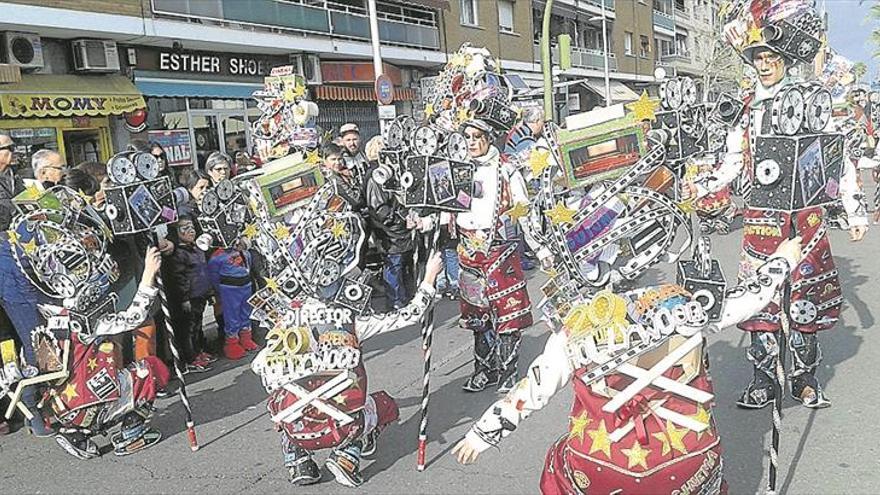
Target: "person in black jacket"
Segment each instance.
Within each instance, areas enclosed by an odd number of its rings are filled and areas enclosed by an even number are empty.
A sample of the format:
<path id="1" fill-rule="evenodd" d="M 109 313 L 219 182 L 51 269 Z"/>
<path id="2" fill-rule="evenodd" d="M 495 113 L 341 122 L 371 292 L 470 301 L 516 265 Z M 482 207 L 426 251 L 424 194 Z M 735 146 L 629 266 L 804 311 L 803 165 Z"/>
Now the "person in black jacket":
<path id="1" fill-rule="evenodd" d="M 16 214 L 16 210 L 12 202 L 14 197 L 25 190 L 25 186 L 20 176 L 16 174 L 13 168 L 15 153 L 14 149 L 15 144 L 9 135 L 5 134 L 0 134 L 0 229 L 4 230 L 8 229 L 13 218 Z"/>

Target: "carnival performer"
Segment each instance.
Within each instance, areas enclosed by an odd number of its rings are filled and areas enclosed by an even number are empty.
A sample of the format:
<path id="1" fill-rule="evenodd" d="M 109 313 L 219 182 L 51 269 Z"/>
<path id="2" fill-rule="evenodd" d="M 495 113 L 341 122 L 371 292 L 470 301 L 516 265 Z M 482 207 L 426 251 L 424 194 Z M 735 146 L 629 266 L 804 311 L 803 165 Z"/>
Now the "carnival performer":
<path id="1" fill-rule="evenodd" d="M 55 198 L 38 204 L 57 204 L 61 206 L 35 210 L 17 218 L 12 232 L 17 244 L 14 253 L 25 275 L 42 291 L 60 303 L 39 305 L 48 323 L 33 330 L 31 337 L 40 375 L 54 376 L 44 396 L 59 427 L 56 442 L 70 454 L 81 459 L 90 459 L 101 455 L 93 436 L 109 435 L 116 455 L 125 456 L 153 445 L 161 439 L 160 431 L 148 427 L 157 390 L 165 387 L 169 377 L 168 370 L 158 357 L 150 356 L 124 367 L 121 354 L 109 337 L 134 330 L 149 318 L 149 312 L 157 293 L 154 283 L 161 264 L 160 252 L 151 246 L 147 251 L 144 270 L 135 296 L 130 306 L 120 313 L 115 310 L 116 295 L 109 292 L 109 287 L 118 277 L 118 267 L 106 249 L 112 234 L 100 216 L 72 190 L 59 186 L 46 191 Z"/>
<path id="2" fill-rule="evenodd" d="M 821 408 L 831 406 L 815 374 L 821 358 L 817 332 L 831 329 L 838 320 L 843 299 L 821 208 L 811 207 L 793 211 L 755 209 L 752 198 L 747 197 L 743 217 L 744 231 L 739 278 L 747 280 L 792 232 L 802 237 L 810 250 L 792 273 L 791 314 L 781 315 L 782 301 L 776 299 L 754 317 L 738 325 L 750 334 L 751 343 L 746 354 L 754 369 L 754 377 L 737 402 L 743 408 L 763 408 L 774 400 L 774 349 L 777 344 L 775 334 L 781 327 L 781 318 L 792 318 L 787 345 L 792 351 L 791 396 L 808 408 Z M 720 191 L 743 173 L 751 184 L 756 176 L 757 164 L 753 160 L 756 138 L 768 133 L 770 108 L 777 94 L 791 82 L 786 73 L 800 56 L 764 39 L 760 27 L 779 22 L 785 12 L 803 16 L 814 15 L 804 3 L 789 2 L 793 8 L 787 11 L 782 3 L 746 23 L 732 22 L 725 27 L 725 34 L 757 73 L 758 82 L 753 93 L 745 98 L 746 108 L 741 125 L 733 128 L 727 138 L 727 154 L 715 175 L 705 182 L 684 184 L 684 195 L 701 197 Z M 843 160 L 843 171 L 839 185 L 839 195 L 848 217 L 851 241 L 861 241 L 867 230 L 866 211 L 852 158 L 848 154 Z M 762 12 L 763 7 L 758 6 L 745 12 Z M 750 26 L 748 37 L 743 26 Z"/>
<path id="3" fill-rule="evenodd" d="M 596 493 L 659 494 L 664 493 L 719 493 L 722 489 L 721 446 L 708 403 L 697 403 L 669 392 L 677 387 L 673 382 L 710 394 L 712 389 L 702 344 L 693 346 L 691 358 L 669 368 L 655 383 L 660 390 L 645 388 L 614 412 L 607 412 L 607 405 L 639 375 L 632 371 L 644 363 L 658 363 L 700 329 L 687 327 L 694 323 L 685 323 L 670 343 L 627 364 L 626 372 L 613 372 L 600 381 L 587 385 L 580 378 L 591 369 L 578 354 L 579 343 L 585 336 L 575 325 L 567 325 L 551 334 L 542 353 L 529 366 L 527 375 L 506 396 L 489 407 L 452 452 L 462 464 L 472 463 L 483 452 L 517 429 L 522 421 L 547 404 L 555 393 L 572 381 L 575 399 L 570 416 L 569 429 L 548 452 L 540 486 L 543 494 Z M 770 301 L 798 260 L 800 248 L 799 240 L 783 242 L 771 258 L 757 272 L 755 276 L 729 292 L 718 328 L 731 326 L 757 312 Z M 605 295 L 605 301 L 635 301 L 646 304 L 645 311 L 662 307 L 674 308 L 692 301 L 691 295 L 678 286 L 667 285 L 635 291 L 618 296 Z M 586 330 L 586 336 L 593 340 L 592 332 L 613 331 L 607 327 Z"/>
<path id="4" fill-rule="evenodd" d="M 531 305 L 518 248 L 518 230 L 513 226 L 522 225 L 524 238 L 535 248 L 540 247 L 532 236 L 529 223 L 520 221 L 528 212 L 529 198 L 525 182 L 515 162 L 506 160 L 492 143 L 494 136 L 494 129 L 482 119 L 470 119 L 463 124 L 462 131 L 466 139 L 468 154 L 477 167 L 474 173 L 474 181 L 478 186 L 469 210 L 455 215 L 455 223 L 460 239 L 458 251 L 460 266 L 459 282 L 460 296 L 460 325 L 474 333 L 474 371 L 462 387 L 467 392 L 478 392 L 496 384 L 500 392 L 506 392 L 516 383 L 518 359 L 523 330 L 532 325 Z M 545 248 L 537 251 L 540 260 L 548 259 L 551 253 Z M 421 229 L 432 228 L 435 217 L 421 222 Z"/>

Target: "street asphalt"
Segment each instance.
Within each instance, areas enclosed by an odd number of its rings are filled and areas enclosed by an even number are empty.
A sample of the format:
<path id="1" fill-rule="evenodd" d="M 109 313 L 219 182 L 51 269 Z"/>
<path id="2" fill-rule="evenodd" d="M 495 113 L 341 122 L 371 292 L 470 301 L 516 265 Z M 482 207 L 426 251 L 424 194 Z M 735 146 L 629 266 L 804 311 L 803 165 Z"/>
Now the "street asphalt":
<path id="1" fill-rule="evenodd" d="M 456 327 L 457 305 L 444 299 L 436 310 L 437 328 L 434 341 L 427 470 L 416 471 L 416 452 L 423 365 L 419 329 L 411 328 L 370 339 L 364 346 L 370 391 L 386 389 L 401 406 L 401 419 L 382 434 L 377 454 L 361 466 L 367 482 L 357 491 L 337 485 L 325 469 L 323 482 L 309 487 L 293 487 L 287 482 L 278 439 L 265 411 L 265 391 L 245 360 L 236 363 L 220 360 L 211 373 L 186 375 L 201 450 L 192 454 L 187 441 L 181 403 L 176 396 L 158 401 L 153 424 L 166 435 L 159 444 L 136 455 L 119 458 L 110 453 L 90 461 L 80 461 L 63 452 L 52 439 L 34 439 L 21 430 L 0 439 L 1 493 L 436 493 L 536 494 L 547 447 L 565 431 L 572 398 L 571 387 L 561 390 L 545 409 L 533 415 L 495 450 L 489 450 L 472 466 L 459 466 L 449 452 L 471 424 L 498 396 L 494 391 L 471 395 L 460 390 L 471 369 L 471 335 Z M 819 373 L 834 407 L 811 411 L 789 400 L 785 401 L 780 455 L 780 494 L 880 494 L 880 429 L 873 425 L 880 391 L 874 360 L 880 353 L 880 340 L 871 334 L 880 302 L 874 281 L 880 278 L 880 228 L 875 227 L 861 244 L 849 243 L 847 234 L 837 230 L 830 235 L 847 302 L 839 326 L 821 336 L 824 358 Z M 733 494 L 764 493 L 767 476 L 766 448 L 770 440 L 770 408 L 757 411 L 738 410 L 733 403 L 752 374 L 744 359 L 745 335 L 736 329 L 727 329 L 708 338 L 716 398 L 715 414 L 723 441 L 725 477 Z M 735 278 L 742 229 L 723 237 L 713 236 L 714 249 L 730 282 Z M 525 332 L 520 369 L 540 352 L 549 330 L 541 323 Z M 672 266 L 645 274 L 646 283 L 674 279 Z M 529 287 L 536 300 L 543 277 L 532 271 Z"/>

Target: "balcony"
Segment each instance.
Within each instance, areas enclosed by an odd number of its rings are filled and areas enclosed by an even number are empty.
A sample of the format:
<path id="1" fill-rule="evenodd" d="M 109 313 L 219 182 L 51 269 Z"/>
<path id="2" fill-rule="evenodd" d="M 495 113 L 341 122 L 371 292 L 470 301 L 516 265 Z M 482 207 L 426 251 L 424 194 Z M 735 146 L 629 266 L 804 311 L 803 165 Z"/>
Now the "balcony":
<path id="1" fill-rule="evenodd" d="M 654 27 L 663 29 L 671 34 L 675 32 L 675 22 L 672 16 L 668 14 L 655 10 L 653 12 L 653 23 Z"/>
<path id="2" fill-rule="evenodd" d="M 233 22 L 246 26 L 271 30 L 307 32 L 363 40 L 370 40 L 369 22 L 366 9 L 322 0 L 151 0 L 154 14 L 225 23 Z M 439 26 L 436 11 L 422 7 L 379 1 L 377 5 L 380 40 L 384 43 L 430 49 L 439 49 Z"/>
<path id="3" fill-rule="evenodd" d="M 604 0 L 605 8 L 610 11 L 615 11 L 615 0 Z M 585 0 L 586 4 L 591 4 L 601 8 L 603 0 Z"/>
<path id="4" fill-rule="evenodd" d="M 670 63 L 683 62 L 688 63 L 692 62 L 692 58 L 690 54 L 682 52 L 678 52 L 661 56 L 661 62 Z"/>
<path id="5" fill-rule="evenodd" d="M 572 47 L 571 59 L 573 68 L 599 70 L 604 70 L 604 51 L 580 47 Z M 617 71 L 617 61 L 614 53 L 610 53 L 608 60 L 609 71 Z M 555 65 L 558 65 L 559 55 L 558 47 L 551 47 L 552 58 Z M 534 55 L 536 63 L 541 61 L 541 54 L 540 45 L 534 44 Z"/>

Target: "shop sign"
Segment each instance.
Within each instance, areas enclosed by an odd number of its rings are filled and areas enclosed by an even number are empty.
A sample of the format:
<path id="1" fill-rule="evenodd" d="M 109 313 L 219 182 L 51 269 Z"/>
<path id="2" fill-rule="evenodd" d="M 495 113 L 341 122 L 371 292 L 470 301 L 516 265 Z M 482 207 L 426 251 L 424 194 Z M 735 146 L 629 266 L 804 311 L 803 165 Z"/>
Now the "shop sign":
<path id="1" fill-rule="evenodd" d="M 185 129 L 177 130 L 154 130 L 148 131 L 149 139 L 152 142 L 157 142 L 165 150 L 169 166 L 182 166 L 192 164 L 192 148 L 190 138 L 189 130 Z"/>
<path id="2" fill-rule="evenodd" d="M 88 116 L 102 116 L 123 114 L 146 106 L 143 97 L 139 95 L 81 95 L 77 96 L 42 94 L 26 94 L 10 93 L 0 95 L 0 105 L 5 116 L 12 117 Z"/>
<path id="3" fill-rule="evenodd" d="M 323 83 L 336 83 L 343 82 L 347 83 L 358 82 L 374 84 L 376 80 L 375 72 L 372 62 L 321 62 L 321 71 Z M 401 72 L 398 68 L 387 64 L 383 64 L 383 74 L 387 76 L 391 80 L 394 85 L 401 86 L 402 84 Z"/>
<path id="4" fill-rule="evenodd" d="M 137 69 L 165 72 L 228 76 L 261 77 L 269 75 L 273 67 L 289 64 L 287 57 L 240 54 L 200 52 L 186 52 L 146 48 L 137 48 Z"/>

